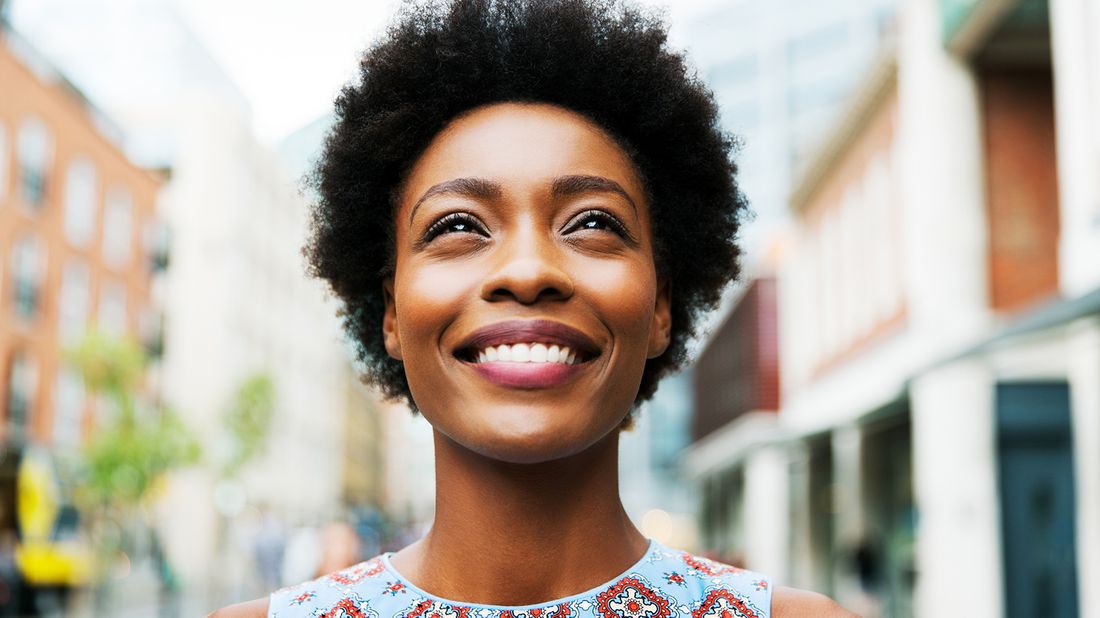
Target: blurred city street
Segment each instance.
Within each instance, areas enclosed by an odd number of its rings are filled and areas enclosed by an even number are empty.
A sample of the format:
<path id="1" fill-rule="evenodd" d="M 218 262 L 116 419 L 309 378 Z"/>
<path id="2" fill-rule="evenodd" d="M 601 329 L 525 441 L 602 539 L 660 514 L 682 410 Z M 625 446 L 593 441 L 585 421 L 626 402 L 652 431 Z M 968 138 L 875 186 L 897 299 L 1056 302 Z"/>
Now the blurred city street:
<path id="1" fill-rule="evenodd" d="M 1100 617 L 1100 219 L 1100 2 L 1083 0 L 651 0 L 719 102 L 725 128 L 739 139 L 738 180 L 755 213 L 741 231 L 742 276 L 710 318 L 689 370 L 665 380 L 621 440 L 622 501 L 641 532 L 664 543 L 768 574 L 777 584 L 822 591 L 861 616 Z M 0 616 L 192 617 L 404 547 L 422 535 L 433 519 L 433 436 L 427 421 L 365 387 L 330 293 L 307 273 L 301 251 L 308 228 L 309 175 L 332 121 L 332 101 L 370 40 L 384 29 L 396 3 L 139 0 L 0 0 Z"/>

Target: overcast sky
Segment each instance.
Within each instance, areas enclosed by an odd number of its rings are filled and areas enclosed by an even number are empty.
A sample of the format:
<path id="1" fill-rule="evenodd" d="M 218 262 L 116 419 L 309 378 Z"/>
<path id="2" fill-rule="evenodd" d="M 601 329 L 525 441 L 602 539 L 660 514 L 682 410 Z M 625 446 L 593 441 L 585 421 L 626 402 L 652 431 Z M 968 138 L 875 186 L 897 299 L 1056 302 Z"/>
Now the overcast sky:
<path id="1" fill-rule="evenodd" d="M 393 0 L 10 0 L 12 19 L 18 29 L 21 23 L 31 29 L 63 11 L 102 11 L 107 13 L 141 9 L 142 4 L 167 3 L 173 5 L 248 99 L 257 133 L 262 141 L 272 143 L 329 111 L 335 94 L 353 75 L 358 54 L 384 28 L 397 3 Z M 639 0 L 643 4 L 665 8 L 673 28 L 673 40 L 676 44 L 676 25 L 705 7 L 727 0 Z"/>

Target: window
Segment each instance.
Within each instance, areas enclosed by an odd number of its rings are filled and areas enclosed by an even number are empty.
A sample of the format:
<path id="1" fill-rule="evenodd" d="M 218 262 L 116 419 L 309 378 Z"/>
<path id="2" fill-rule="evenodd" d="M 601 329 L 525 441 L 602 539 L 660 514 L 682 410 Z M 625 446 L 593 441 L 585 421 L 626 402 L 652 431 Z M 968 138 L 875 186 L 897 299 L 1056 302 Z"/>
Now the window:
<path id="1" fill-rule="evenodd" d="M 21 441 L 25 438 L 29 423 L 29 419 L 33 406 L 38 377 L 37 368 L 27 353 L 23 351 L 18 351 L 13 355 L 9 367 L 7 401 L 8 415 L 7 419 L 9 435 L 16 441 Z"/>
<path id="2" fill-rule="evenodd" d="M 59 330 L 62 341 L 66 343 L 73 343 L 83 335 L 87 324 L 90 301 L 90 272 L 88 266 L 82 261 L 75 258 L 66 263 L 62 275 L 59 309 Z"/>
<path id="3" fill-rule="evenodd" d="M 84 247 L 88 246 L 94 231 L 96 208 L 96 169 L 87 157 L 81 156 L 74 159 L 69 165 L 66 173 L 64 207 L 64 227 L 66 236 L 73 245 Z"/>
<path id="4" fill-rule="evenodd" d="M 8 155 L 7 136 L 7 130 L 5 125 L 0 122 L 0 206 L 5 201 L 7 194 Z"/>
<path id="5" fill-rule="evenodd" d="M 127 304 L 126 290 L 124 284 L 118 281 L 109 281 L 104 283 L 100 291 L 98 314 L 98 326 L 104 333 L 114 336 L 121 336 L 125 333 L 127 325 Z"/>
<path id="6" fill-rule="evenodd" d="M 45 253 L 41 241 L 34 236 L 26 233 L 15 242 L 12 249 L 11 266 L 14 305 L 17 315 L 25 319 L 30 319 L 34 318 L 41 304 L 41 288 L 45 273 Z"/>
<path id="7" fill-rule="evenodd" d="M 17 138 L 17 148 L 19 183 L 21 195 L 27 203 L 36 208 L 44 203 L 47 178 L 52 156 L 52 141 L 48 130 L 39 118 L 29 118 L 21 124 Z"/>
<path id="8" fill-rule="evenodd" d="M 133 203 L 131 195 L 128 190 L 123 187 L 114 187 L 107 193 L 105 209 L 102 252 L 105 261 L 111 266 L 118 268 L 126 265 L 131 258 L 131 248 L 133 221 Z"/>
<path id="9" fill-rule="evenodd" d="M 82 419 L 85 400 L 85 392 L 83 382 L 79 374 L 70 367 L 66 366 L 59 371 L 55 388 L 55 406 L 52 433 L 55 444 L 66 446 L 76 446 L 80 443 Z"/>

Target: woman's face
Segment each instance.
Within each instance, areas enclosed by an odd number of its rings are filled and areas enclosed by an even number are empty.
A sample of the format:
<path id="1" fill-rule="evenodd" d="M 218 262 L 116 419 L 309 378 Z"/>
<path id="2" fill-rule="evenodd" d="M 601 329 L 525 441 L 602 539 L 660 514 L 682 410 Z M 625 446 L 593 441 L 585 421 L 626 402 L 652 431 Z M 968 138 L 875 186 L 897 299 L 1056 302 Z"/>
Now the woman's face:
<path id="1" fill-rule="evenodd" d="M 623 150 L 599 127 L 578 114 L 547 104 L 502 103 L 480 108 L 455 120 L 434 139 L 410 171 L 396 213 L 396 270 L 386 284 L 385 344 L 390 355 L 402 360 L 415 402 L 435 429 L 466 448 L 495 459 L 518 463 L 548 461 L 578 453 L 617 429 L 635 399 L 646 360 L 664 352 L 670 335 L 669 294 L 655 272 L 649 209 L 641 181 Z"/>

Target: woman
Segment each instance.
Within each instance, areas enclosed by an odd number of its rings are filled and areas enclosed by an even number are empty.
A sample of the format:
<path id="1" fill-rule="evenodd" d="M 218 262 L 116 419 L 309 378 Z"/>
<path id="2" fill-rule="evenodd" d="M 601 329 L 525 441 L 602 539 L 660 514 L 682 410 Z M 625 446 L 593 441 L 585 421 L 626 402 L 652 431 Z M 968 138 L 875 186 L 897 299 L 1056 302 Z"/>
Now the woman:
<path id="1" fill-rule="evenodd" d="M 320 197 L 313 213 L 313 235 L 306 249 L 313 274 L 327 280 L 344 304 L 345 326 L 358 345 L 368 381 L 418 409 L 433 426 L 438 489 L 435 522 L 426 537 L 401 551 L 222 612 L 217 616 L 453 616 L 487 618 L 594 616 L 630 618 L 847 615 L 820 595 L 777 590 L 761 576 L 668 549 L 643 537 L 624 513 L 617 487 L 618 434 L 638 404 L 653 394 L 660 376 L 681 365 L 698 316 L 716 304 L 723 286 L 736 276 L 738 251 L 734 240 L 745 203 L 737 188 L 729 138 L 720 130 L 713 97 L 667 46 L 663 24 L 613 0 L 455 0 L 448 5 L 410 4 L 362 61 L 360 83 L 346 87 L 337 101 L 337 120 L 315 174 Z"/>

